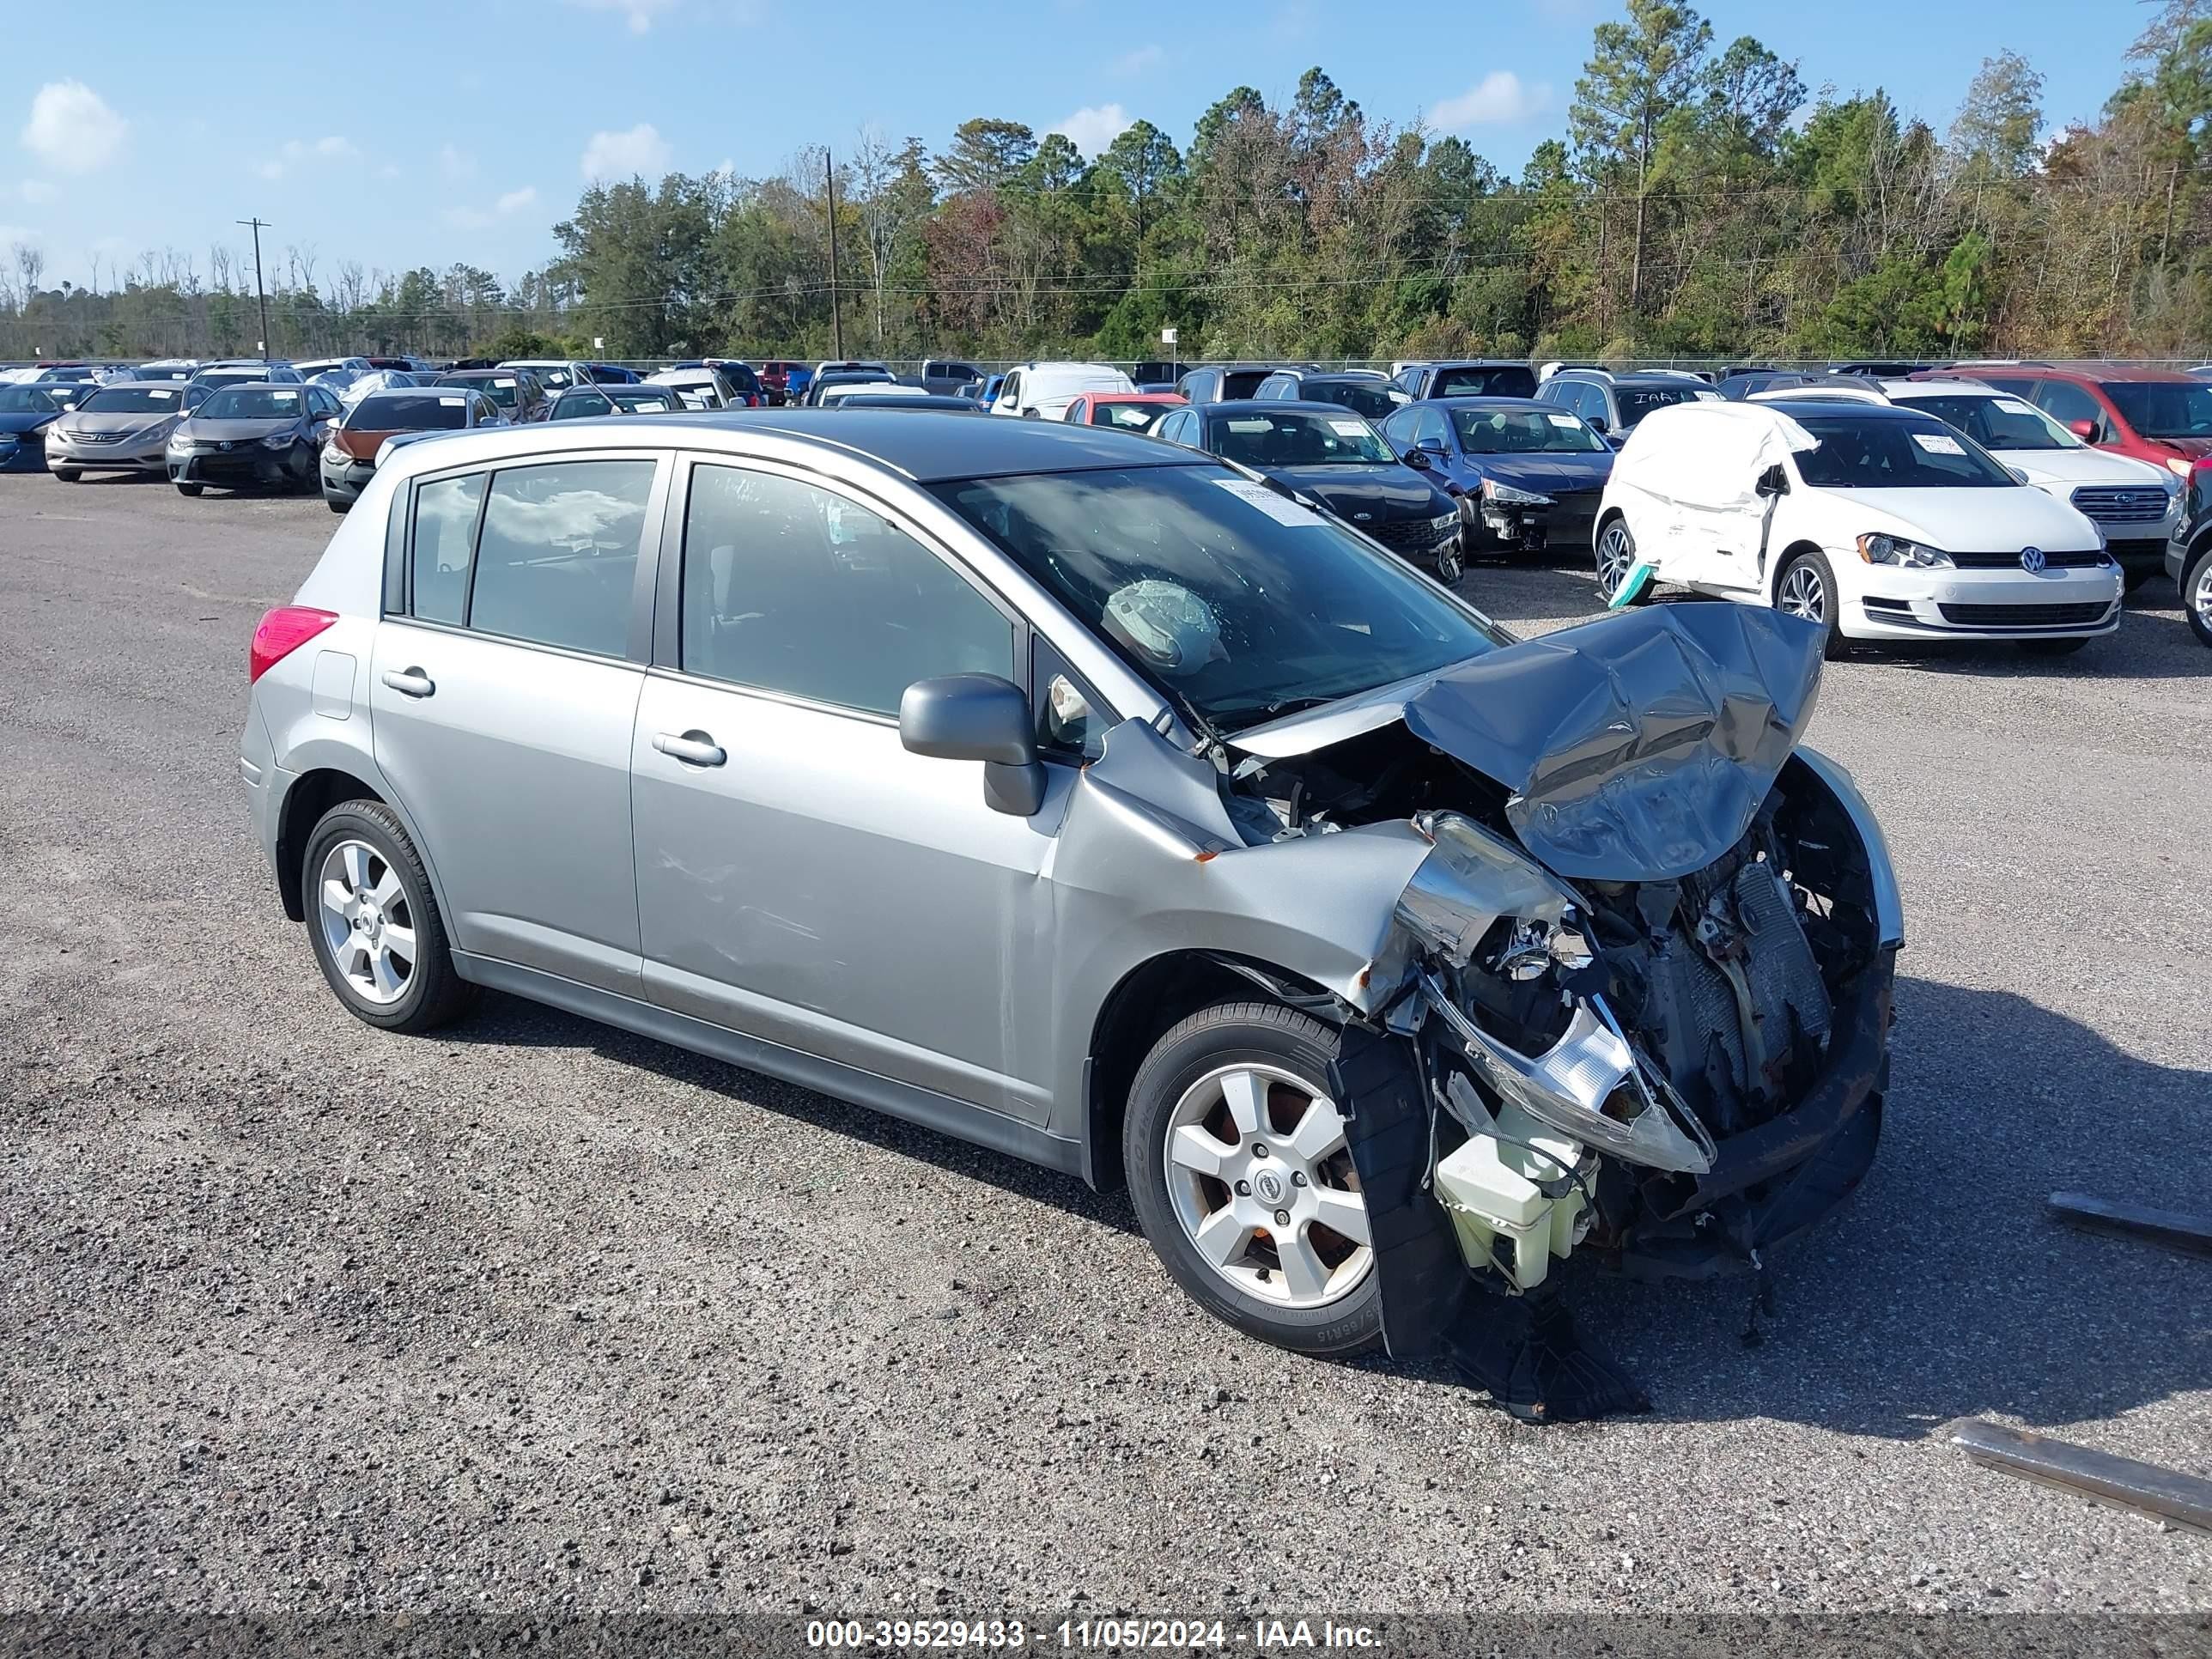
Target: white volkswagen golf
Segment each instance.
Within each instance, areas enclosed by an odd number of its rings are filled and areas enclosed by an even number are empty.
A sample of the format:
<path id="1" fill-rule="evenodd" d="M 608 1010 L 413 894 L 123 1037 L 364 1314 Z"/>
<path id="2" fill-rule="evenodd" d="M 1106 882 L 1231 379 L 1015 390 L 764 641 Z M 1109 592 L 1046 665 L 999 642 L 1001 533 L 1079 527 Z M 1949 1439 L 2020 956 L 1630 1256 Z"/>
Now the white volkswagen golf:
<path id="1" fill-rule="evenodd" d="M 1823 626 L 1832 656 L 1845 639 L 2011 641 L 2046 653 L 2069 653 L 2118 628 L 2123 580 L 2096 525 L 2071 506 L 2023 483 L 1969 438 L 1928 414 L 1878 404 L 1804 398 L 1763 402 L 1698 402 L 1657 411 L 1637 426 L 1620 453 L 1601 503 L 1595 547 L 1597 582 L 1609 605 L 1643 602 L 1656 581 L 1798 615 Z"/>

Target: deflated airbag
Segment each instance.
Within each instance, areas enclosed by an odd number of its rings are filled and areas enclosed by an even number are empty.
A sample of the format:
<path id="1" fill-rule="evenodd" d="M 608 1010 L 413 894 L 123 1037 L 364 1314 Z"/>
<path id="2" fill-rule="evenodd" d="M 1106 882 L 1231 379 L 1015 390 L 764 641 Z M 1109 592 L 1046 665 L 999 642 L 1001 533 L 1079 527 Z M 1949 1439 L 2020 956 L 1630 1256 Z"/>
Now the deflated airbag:
<path id="1" fill-rule="evenodd" d="M 1802 734 L 1816 704 L 1823 637 L 1816 625 L 1763 608 L 1714 602 L 1673 604 L 1607 617 L 1487 653 L 1438 678 L 1407 702 L 1403 721 L 1414 734 L 1510 790 L 1505 813 L 1522 845 L 1559 877 L 1638 882 L 1676 878 L 1709 866 L 1741 837 Z"/>

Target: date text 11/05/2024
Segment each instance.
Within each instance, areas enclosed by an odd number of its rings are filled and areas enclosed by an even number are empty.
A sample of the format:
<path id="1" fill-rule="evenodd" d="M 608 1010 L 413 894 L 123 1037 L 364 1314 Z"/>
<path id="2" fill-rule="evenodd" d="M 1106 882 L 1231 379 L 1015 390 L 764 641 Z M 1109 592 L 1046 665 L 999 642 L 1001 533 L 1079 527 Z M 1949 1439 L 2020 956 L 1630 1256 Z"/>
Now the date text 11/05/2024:
<path id="1" fill-rule="evenodd" d="M 1175 1650 L 1244 1647 L 1257 1650 L 1313 1649 L 1365 1650 L 1378 1646 L 1378 1634 L 1370 1626 L 1328 1620 L 1255 1619 L 1249 1621 L 1162 1619 L 1132 1616 L 1063 1620 L 1056 1626 L 1031 1626 L 1017 1620 L 809 1620 L 805 1628 L 806 1644 L 811 1649 L 1013 1649 L 1057 1644 L 1062 1650 Z"/>

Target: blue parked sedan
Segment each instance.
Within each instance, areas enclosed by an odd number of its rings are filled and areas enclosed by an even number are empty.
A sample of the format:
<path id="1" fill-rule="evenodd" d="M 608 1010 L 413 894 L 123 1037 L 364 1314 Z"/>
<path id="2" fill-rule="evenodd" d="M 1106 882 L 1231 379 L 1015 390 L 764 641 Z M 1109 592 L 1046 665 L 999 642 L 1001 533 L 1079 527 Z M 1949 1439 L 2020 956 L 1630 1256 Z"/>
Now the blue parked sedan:
<path id="1" fill-rule="evenodd" d="M 46 468 L 45 431 L 64 410 L 65 404 L 42 386 L 17 384 L 0 386 L 0 471 L 45 471 Z"/>
<path id="2" fill-rule="evenodd" d="M 1381 428 L 1394 449 L 1458 500 L 1468 527 L 1469 551 L 1491 554 L 1536 553 L 1553 545 L 1589 546 L 1600 496 L 1609 477 L 1615 453 L 1595 429 L 1563 408 L 1522 398 L 1437 398 L 1410 404 L 1388 417 Z"/>

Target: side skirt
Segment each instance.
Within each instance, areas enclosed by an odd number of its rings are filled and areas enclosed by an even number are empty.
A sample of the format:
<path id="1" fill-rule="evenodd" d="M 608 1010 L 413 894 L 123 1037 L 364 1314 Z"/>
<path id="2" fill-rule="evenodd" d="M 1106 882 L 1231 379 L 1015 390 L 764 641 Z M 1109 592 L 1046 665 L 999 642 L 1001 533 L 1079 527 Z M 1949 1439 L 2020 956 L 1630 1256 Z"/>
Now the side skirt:
<path id="1" fill-rule="evenodd" d="M 884 1113 L 949 1136 L 1080 1178 L 1088 1178 L 1083 1145 L 965 1101 L 735 1032 L 711 1023 L 532 968 L 455 951 L 452 960 L 465 979 Z"/>

